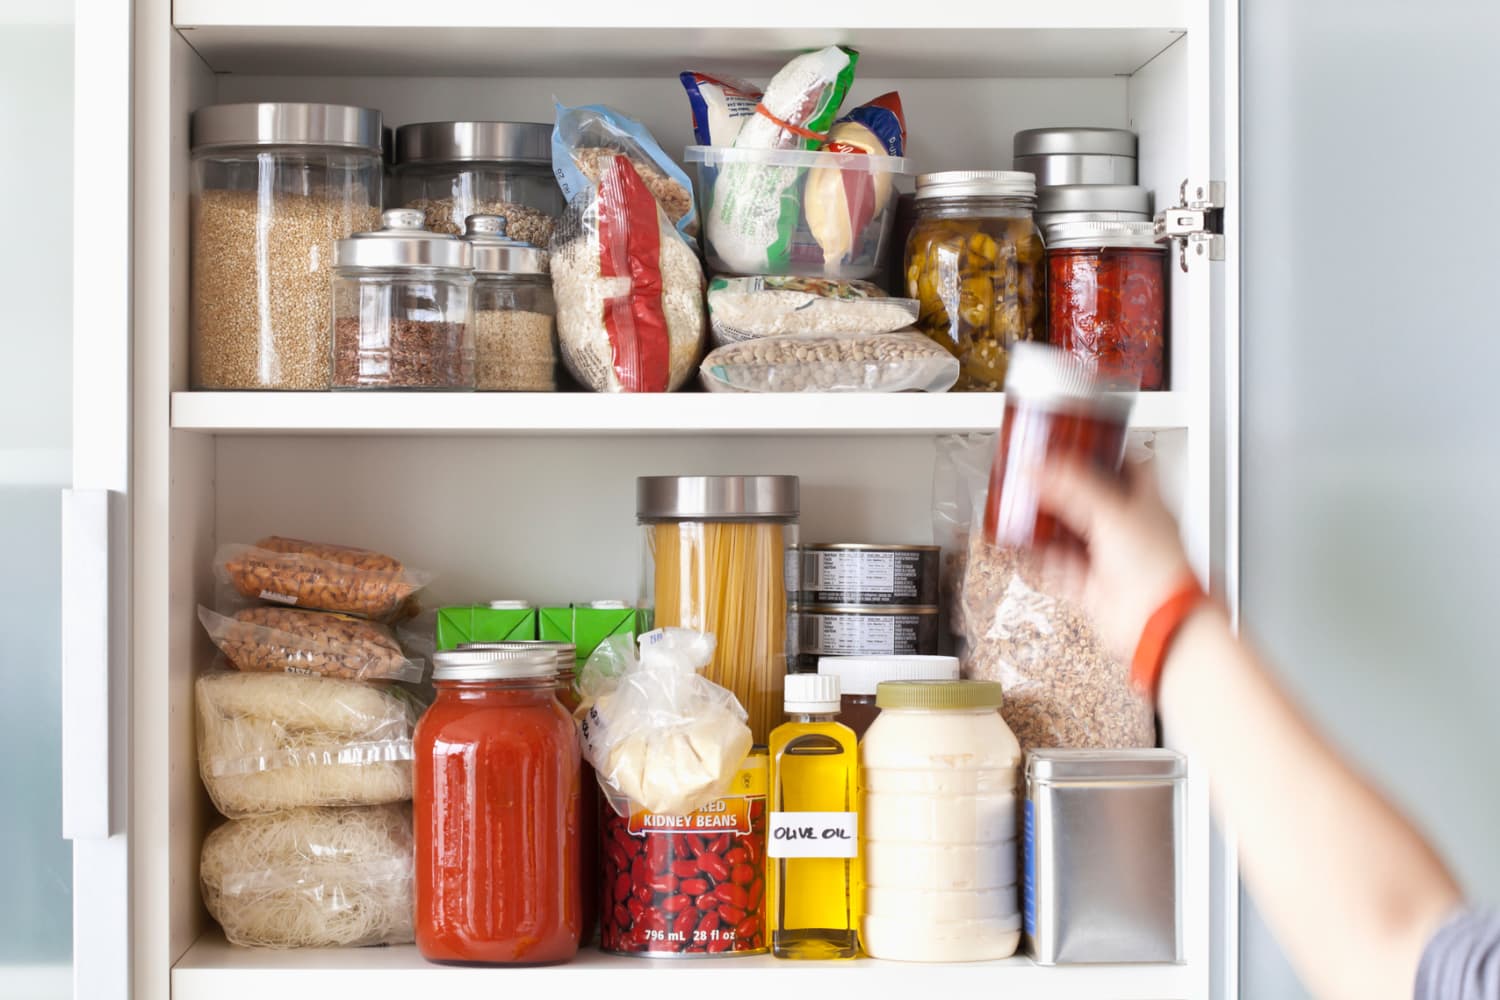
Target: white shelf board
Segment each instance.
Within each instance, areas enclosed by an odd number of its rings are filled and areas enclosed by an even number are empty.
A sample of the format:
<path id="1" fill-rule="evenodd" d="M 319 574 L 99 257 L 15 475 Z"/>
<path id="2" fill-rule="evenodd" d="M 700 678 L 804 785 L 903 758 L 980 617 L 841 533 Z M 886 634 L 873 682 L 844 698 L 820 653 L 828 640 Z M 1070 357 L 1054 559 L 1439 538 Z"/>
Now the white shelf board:
<path id="1" fill-rule="evenodd" d="M 272 951 L 230 947 L 215 929 L 202 936 L 177 963 L 172 974 L 172 1000 L 324 1000 L 332 996 L 377 1000 L 411 1000 L 415 997 L 441 997 L 445 1000 L 493 1000 L 498 997 L 584 996 L 582 989 L 600 989 L 613 1000 L 657 1000 L 670 995 L 775 996 L 780 1000 L 824 1000 L 831 996 L 992 996 L 1047 1000 L 1176 1000 L 1192 995 L 1193 971 L 1186 965 L 1040 967 L 1023 956 L 999 962 L 963 964 L 914 964 L 860 960 L 845 962 L 792 962 L 761 956 L 724 960 L 652 960 L 606 955 L 589 947 L 571 962 L 561 966 L 500 968 L 439 966 L 424 961 L 413 947 Z"/>
<path id="2" fill-rule="evenodd" d="M 785 434 L 938 434 L 996 430 L 1004 413 L 1001 393 L 901 394 L 757 394 L 427 393 L 367 392 L 282 393 L 278 392 L 173 392 L 172 427 L 219 434 L 473 434 L 496 435 L 732 434 L 780 435 Z M 1188 398 L 1178 392 L 1140 393 L 1132 414 L 1132 426 L 1154 429 L 1187 428 Z"/>
<path id="3" fill-rule="evenodd" d="M 567 6 L 469 0 L 175 0 L 174 25 L 215 71 L 272 75 L 578 76 L 593 77 L 674 75 L 685 68 L 708 68 L 764 77 L 799 50 L 837 43 L 853 45 L 881 77 L 1099 77 L 1132 73 L 1185 32 L 1188 0 L 1060 0 L 966 5 L 932 18 L 930 10 L 903 0 L 829 0 L 813 10 L 802 0 L 766 0 L 753 6 L 640 2 L 624 6 L 604 0 L 580 0 Z"/>

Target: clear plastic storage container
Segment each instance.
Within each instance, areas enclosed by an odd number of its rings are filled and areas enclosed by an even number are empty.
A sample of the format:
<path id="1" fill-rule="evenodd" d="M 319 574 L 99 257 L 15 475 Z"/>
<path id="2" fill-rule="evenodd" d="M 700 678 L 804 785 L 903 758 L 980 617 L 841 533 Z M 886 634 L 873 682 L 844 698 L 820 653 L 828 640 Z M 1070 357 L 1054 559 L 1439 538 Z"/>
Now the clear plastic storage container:
<path id="1" fill-rule="evenodd" d="M 799 482 L 796 476 L 662 476 L 637 478 L 637 519 L 643 534 L 641 607 L 651 609 L 652 627 L 681 626 L 715 634 L 718 648 L 704 675 L 733 692 L 749 714 L 749 723 L 755 743 L 764 743 L 772 729 L 781 722 L 783 690 L 788 658 L 788 594 L 797 588 L 786 579 L 795 565 L 788 552 L 798 542 Z"/>
<path id="2" fill-rule="evenodd" d="M 889 238 L 896 202 L 895 181 L 907 172 L 905 158 L 859 154 L 701 146 L 689 146 L 684 159 L 697 167 L 697 187 L 707 263 L 717 273 L 748 275 L 798 275 L 835 278 L 868 278 L 881 273 L 890 250 Z"/>
<path id="3" fill-rule="evenodd" d="M 555 221 L 561 214 L 565 202 L 551 169 L 551 123 L 476 121 L 414 123 L 398 128 L 395 138 L 395 204 L 423 210 L 427 229 L 453 235 L 464 234 L 466 219 L 472 215 L 501 215 L 508 219 L 510 237 L 544 249 L 549 245 Z"/>
<path id="4" fill-rule="evenodd" d="M 474 322 L 476 389 L 487 391 L 556 391 L 559 359 L 554 302 L 547 251 L 508 237 L 508 219 L 501 216 L 478 215 L 468 218 L 467 233 L 475 273 Z"/>
<path id="5" fill-rule="evenodd" d="M 331 267 L 335 241 L 378 226 L 382 201 L 382 123 L 379 111 L 340 105 L 296 103 L 247 103 L 204 107 L 192 115 L 190 385 L 195 389 L 321 390 L 329 387 Z"/>
<path id="6" fill-rule="evenodd" d="M 336 248 L 333 312 L 333 387 L 337 389 L 380 389 L 473 390 L 475 383 L 471 298 L 474 282 L 470 244 L 455 237 L 425 232 L 420 211 L 394 208 L 383 213 L 384 228 L 339 241 Z"/>

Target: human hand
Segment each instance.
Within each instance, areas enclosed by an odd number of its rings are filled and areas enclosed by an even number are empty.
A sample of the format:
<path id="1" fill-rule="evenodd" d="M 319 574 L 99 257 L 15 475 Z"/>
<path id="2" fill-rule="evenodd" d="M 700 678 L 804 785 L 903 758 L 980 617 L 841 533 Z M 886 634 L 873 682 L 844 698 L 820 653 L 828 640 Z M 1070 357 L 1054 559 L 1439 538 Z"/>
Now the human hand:
<path id="1" fill-rule="evenodd" d="M 1075 546 L 1055 545 L 1042 550 L 1041 556 L 1048 579 L 1072 599 L 1079 601 L 1093 618 L 1106 645 L 1118 659 L 1129 661 L 1149 617 L 1192 572 L 1174 519 L 1161 500 L 1150 466 L 1128 465 L 1121 481 L 1116 481 L 1090 465 L 1063 458 L 1050 461 L 1043 474 L 1040 505 L 1077 535 L 1086 548 L 1082 553 Z"/>

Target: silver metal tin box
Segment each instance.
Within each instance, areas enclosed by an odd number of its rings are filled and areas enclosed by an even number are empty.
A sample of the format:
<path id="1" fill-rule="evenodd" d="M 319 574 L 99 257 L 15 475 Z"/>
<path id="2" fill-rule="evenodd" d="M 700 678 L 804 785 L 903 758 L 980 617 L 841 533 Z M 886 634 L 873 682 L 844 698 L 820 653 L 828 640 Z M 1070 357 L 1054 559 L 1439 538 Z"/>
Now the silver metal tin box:
<path id="1" fill-rule="evenodd" d="M 1032 750 L 1027 755 L 1025 817 L 1024 927 L 1031 952 L 1038 964 L 1143 963 L 1182 961 L 1183 886 L 1187 763 L 1184 756 L 1171 750 L 1047 750 Z"/>

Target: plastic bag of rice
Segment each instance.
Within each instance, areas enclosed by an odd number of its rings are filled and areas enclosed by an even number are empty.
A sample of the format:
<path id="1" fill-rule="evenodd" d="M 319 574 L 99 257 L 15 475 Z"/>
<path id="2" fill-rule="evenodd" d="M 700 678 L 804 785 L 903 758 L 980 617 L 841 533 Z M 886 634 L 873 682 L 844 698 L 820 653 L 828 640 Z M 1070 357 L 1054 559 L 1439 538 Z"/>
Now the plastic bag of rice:
<path id="1" fill-rule="evenodd" d="M 917 300 L 888 297 L 880 287 L 868 281 L 789 276 L 717 277 L 708 286 L 707 301 L 713 341 L 718 346 L 761 337 L 797 335 L 843 335 L 885 333 L 911 326 L 919 315 Z"/>
<path id="2" fill-rule="evenodd" d="M 767 337 L 732 344 L 712 350 L 702 365 L 701 378 L 705 388 L 714 392 L 860 392 L 945 391 L 957 381 L 960 363 L 950 353 L 919 332 L 907 330 L 875 334 Z"/>
<path id="3" fill-rule="evenodd" d="M 413 730 L 420 709 L 413 698 L 398 687 L 316 676 L 216 670 L 201 676 L 196 683 L 200 775 L 217 809 L 226 816 L 237 818 L 308 806 L 376 805 L 409 800 L 412 793 Z"/>
<path id="4" fill-rule="evenodd" d="M 271 948 L 327 947 L 409 943 L 413 941 L 414 855 L 410 809 L 404 804 L 369 807 L 307 808 L 225 822 L 206 837 L 200 857 L 200 885 L 205 906 L 233 945 Z"/>

